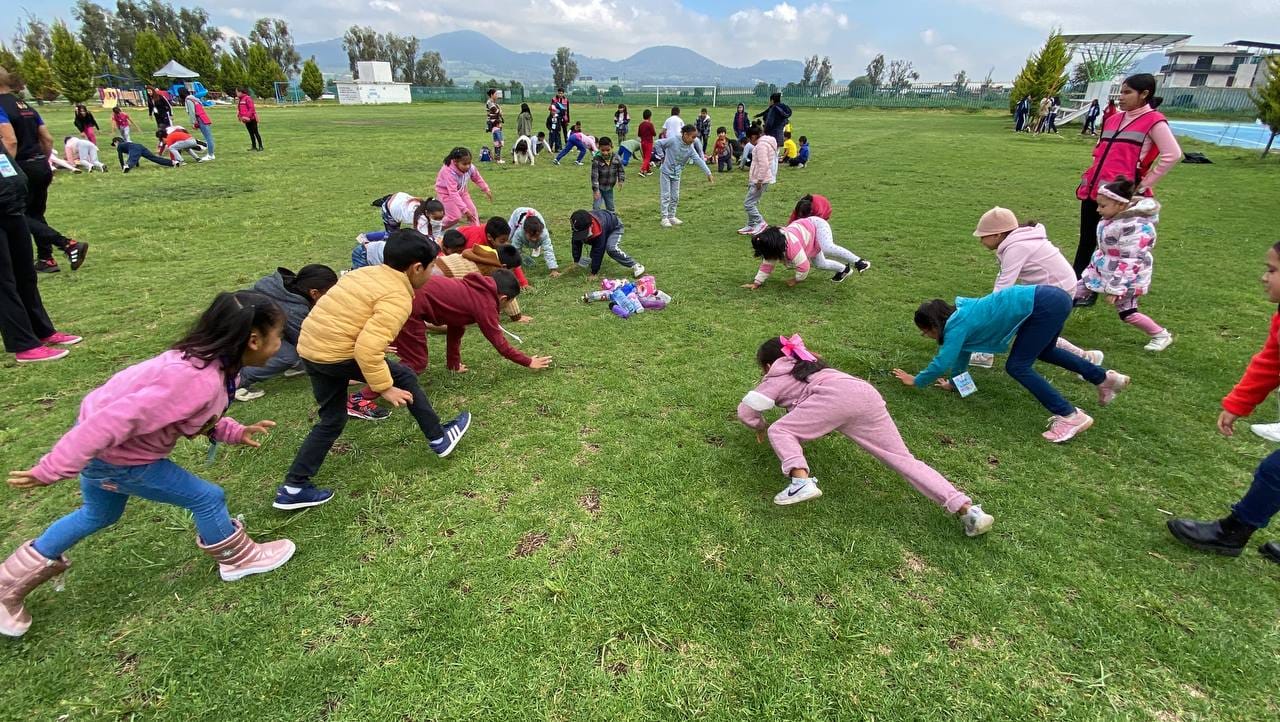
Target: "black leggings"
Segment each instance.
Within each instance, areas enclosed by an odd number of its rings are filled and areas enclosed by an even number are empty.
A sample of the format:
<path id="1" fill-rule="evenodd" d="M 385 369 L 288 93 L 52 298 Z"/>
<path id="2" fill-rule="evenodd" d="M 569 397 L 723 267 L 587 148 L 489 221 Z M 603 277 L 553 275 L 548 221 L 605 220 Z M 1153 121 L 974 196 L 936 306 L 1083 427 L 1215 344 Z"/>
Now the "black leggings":
<path id="1" fill-rule="evenodd" d="M 1073 265 L 1077 278 L 1081 277 L 1084 269 L 1089 265 L 1097 244 L 1097 228 L 1101 218 L 1099 214 L 1097 202 L 1091 199 L 1081 200 L 1079 242 Z"/>
<path id="2" fill-rule="evenodd" d="M 250 120 L 245 122 L 245 126 L 251 140 L 252 148 L 262 150 L 263 146 L 262 139 L 258 129 L 258 120 Z"/>
<path id="3" fill-rule="evenodd" d="M 46 223 L 45 216 L 48 199 L 48 192 L 54 176 L 46 158 L 24 161 L 19 164 L 27 176 L 27 201 L 25 213 L 29 220 L 27 231 L 29 235 L 33 236 L 37 247 L 37 257 L 41 260 L 52 260 L 54 246 L 65 250 L 69 240 Z"/>
<path id="4" fill-rule="evenodd" d="M 42 345 L 40 340 L 53 334 L 55 330 L 44 308 L 39 292 L 32 257 L 30 236 L 24 215 L 0 215 L 0 335 L 6 352 L 13 353 L 31 350 Z"/>

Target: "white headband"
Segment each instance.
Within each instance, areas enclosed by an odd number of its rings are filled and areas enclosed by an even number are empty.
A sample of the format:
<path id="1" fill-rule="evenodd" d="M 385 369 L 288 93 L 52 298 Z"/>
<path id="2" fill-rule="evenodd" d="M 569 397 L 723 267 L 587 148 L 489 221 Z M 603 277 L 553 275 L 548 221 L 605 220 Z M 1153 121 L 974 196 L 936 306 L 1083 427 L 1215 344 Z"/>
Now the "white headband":
<path id="1" fill-rule="evenodd" d="M 1117 193 L 1113 192 L 1104 186 L 1099 189 L 1098 194 L 1120 203 L 1127 204 L 1131 203 L 1133 199 L 1126 198 Z"/>

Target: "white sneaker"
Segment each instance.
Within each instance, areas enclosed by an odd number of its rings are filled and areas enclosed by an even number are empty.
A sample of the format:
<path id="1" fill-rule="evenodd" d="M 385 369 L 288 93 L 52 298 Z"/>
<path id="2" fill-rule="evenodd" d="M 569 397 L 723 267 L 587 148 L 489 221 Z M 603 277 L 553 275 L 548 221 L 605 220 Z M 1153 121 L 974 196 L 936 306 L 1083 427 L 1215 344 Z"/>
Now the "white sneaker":
<path id="1" fill-rule="evenodd" d="M 754 230 L 754 226 L 748 225 L 738 229 L 737 233 L 741 235 L 752 235 Z"/>
<path id="2" fill-rule="evenodd" d="M 496 164 L 505 164 L 505 161 L 501 159 L 497 159 L 499 160 L 496 160 Z"/>
<path id="3" fill-rule="evenodd" d="M 216 156 L 212 154 L 208 154 L 206 157 L 206 160 L 215 160 Z"/>
<path id="4" fill-rule="evenodd" d="M 674 216 L 673 215 L 670 219 L 671 225 L 675 226 L 679 226 L 683 224 L 683 221 Z"/>
<path id="5" fill-rule="evenodd" d="M 260 389 L 244 388 L 238 388 L 235 392 L 235 401 L 246 402 L 251 401 L 263 397 L 266 392 Z"/>
<path id="6" fill-rule="evenodd" d="M 1249 427 L 1253 433 L 1266 440 L 1274 442 L 1280 442 L 1280 423 L 1273 423 L 1269 424 L 1253 424 Z"/>
<path id="7" fill-rule="evenodd" d="M 210 156 L 205 156 L 196 159 L 197 164 L 198 163 L 202 163 L 212 159 L 211 158 Z"/>
<path id="8" fill-rule="evenodd" d="M 660 225 L 663 227 L 671 227 L 672 223 L 671 219 L 664 217 L 661 221 Z"/>
<path id="9" fill-rule="evenodd" d="M 1083 358 L 1094 365 L 1101 366 L 1104 360 L 1104 353 L 1100 350 L 1089 350 L 1084 353 Z"/>
<path id="10" fill-rule="evenodd" d="M 970 357 L 969 366 L 974 367 L 990 369 L 994 366 L 994 354 L 986 353 L 973 353 Z"/>
<path id="11" fill-rule="evenodd" d="M 774 504 L 779 505 L 790 505 L 820 497 L 822 492 L 816 483 L 817 479 L 812 477 L 802 479 L 793 477 L 789 485 L 774 497 Z"/>
<path id="12" fill-rule="evenodd" d="M 1145 351 L 1158 352 L 1164 350 L 1173 343 L 1174 337 L 1166 328 L 1152 337 L 1149 343 L 1144 346 Z"/>
<path id="13" fill-rule="evenodd" d="M 637 263 L 632 270 L 634 278 L 638 278 L 642 276 L 645 272 L 645 268 L 643 264 Z"/>
<path id="14" fill-rule="evenodd" d="M 964 528 L 965 534 L 970 537 L 975 537 L 983 534 L 990 530 L 995 521 L 993 516 L 984 512 L 979 505 L 971 505 L 970 508 L 961 518 Z"/>

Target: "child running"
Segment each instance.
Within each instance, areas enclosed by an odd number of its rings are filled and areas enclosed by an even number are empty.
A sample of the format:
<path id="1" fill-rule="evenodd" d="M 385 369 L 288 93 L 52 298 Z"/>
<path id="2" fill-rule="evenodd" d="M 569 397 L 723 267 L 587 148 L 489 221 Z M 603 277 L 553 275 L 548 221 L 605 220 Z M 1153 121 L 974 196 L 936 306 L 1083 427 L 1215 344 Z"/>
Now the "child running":
<path id="1" fill-rule="evenodd" d="M 543 258 L 551 278 L 557 278 L 560 274 L 550 232 L 541 213 L 534 208 L 521 207 L 514 210 L 509 220 L 510 244 L 522 254 L 522 266 L 531 267 L 539 257 Z"/>
<path id="2" fill-rule="evenodd" d="M 625 182 L 625 171 L 619 157 L 614 153 L 611 138 L 603 137 L 598 140 L 599 150 L 593 155 L 591 170 L 591 180 L 593 195 L 593 210 L 605 209 L 616 212 L 614 197 L 614 190 Z"/>
<path id="3" fill-rule="evenodd" d="M 111 124 L 114 130 L 126 141 L 130 141 L 130 136 L 132 124 L 130 116 L 125 112 L 121 106 L 117 105 L 112 109 Z"/>
<path id="4" fill-rule="evenodd" d="M 684 222 L 676 216 L 679 200 L 681 178 L 685 165 L 692 161 L 702 170 L 709 182 L 714 185 L 714 177 L 704 159 L 704 151 L 696 136 L 696 129 L 691 125 L 682 125 L 679 133 L 662 139 L 655 144 L 655 150 L 663 156 L 660 172 L 660 203 L 662 216 L 661 227 L 681 226 Z"/>
<path id="5" fill-rule="evenodd" d="M 995 519 L 931 467 L 914 457 L 904 442 L 879 392 L 868 382 L 835 369 L 807 350 L 800 335 L 767 339 L 759 348 L 756 357 L 765 379 L 740 402 L 737 413 L 743 424 L 757 431 L 758 442 L 768 438 L 790 483 L 774 497 L 774 504 L 789 505 L 820 497 L 822 493 L 801 446 L 838 430 L 949 513 L 960 515 L 966 535 L 973 537 L 989 531 Z M 780 406 L 787 413 L 769 425 L 762 413 Z"/>
<path id="6" fill-rule="evenodd" d="M 320 505 L 332 499 L 333 491 L 315 487 L 312 481 L 347 423 L 347 387 L 351 379 L 364 380 L 376 394 L 394 406 L 407 406 L 433 451 L 442 458 L 450 454 L 470 427 L 471 415 L 465 411 L 442 426 L 414 372 L 402 364 L 386 360 L 387 345 L 397 336 L 411 312 L 414 292 L 430 280 L 429 267 L 437 254 L 436 244 L 415 230 L 396 230 L 387 241 L 383 264 L 348 272 L 318 301 L 302 325 L 297 348 L 309 376 L 319 409 L 319 420 L 306 437 L 277 492 L 273 507 L 290 511 Z"/>
<path id="7" fill-rule="evenodd" d="M 958 297 L 954 306 L 939 299 L 924 302 L 915 313 L 915 324 L 924 336 L 935 340 L 941 347 L 928 367 L 914 376 L 900 369 L 892 372 L 905 385 L 926 388 L 947 373 L 956 376 L 965 373 L 973 352 L 1002 353 L 1010 349 L 1005 371 L 1021 384 L 1052 414 L 1048 430 L 1041 435 L 1053 444 L 1065 442 L 1091 427 L 1094 420 L 1082 410 L 1065 400 L 1050 383 L 1035 371 L 1033 364 L 1038 359 L 1075 373 L 1097 387 L 1099 406 L 1108 406 L 1130 383 L 1129 377 L 1104 368 L 1056 347 L 1055 341 L 1071 311 L 1071 297 L 1062 289 L 1049 285 L 1027 286 L 1010 286 L 979 299 Z M 945 390 L 954 390 L 954 383 L 943 380 L 937 384 Z"/>
<path id="8" fill-rule="evenodd" d="M 468 182 L 474 183 L 492 203 L 493 193 L 473 163 L 471 153 L 466 147 L 455 147 L 444 160 L 435 182 L 436 196 L 444 206 L 445 211 L 441 229 L 451 228 L 465 220 L 469 220 L 474 224 L 480 224 L 478 211 L 470 195 Z"/>
<path id="9" fill-rule="evenodd" d="M 183 469 L 168 458 L 181 438 L 208 437 L 212 455 L 218 442 L 259 447 L 258 437 L 276 425 L 266 420 L 245 426 L 224 415 L 231 401 L 239 368 L 266 363 L 279 348 L 285 315 L 270 299 L 254 292 L 220 293 L 187 334 L 167 352 L 121 371 L 83 398 L 77 422 L 32 469 L 9 471 L 8 484 L 15 489 L 31 489 L 80 475 L 81 507 L 52 524 L 36 539 L 25 542 L 0 565 L 0 634 L 20 638 L 32 623 L 24 598 L 41 584 L 62 573 L 71 565 L 64 553 L 82 539 L 119 521 L 131 496 L 183 507 L 193 514 L 197 546 L 216 561 L 222 580 L 229 581 L 275 569 L 289 561 L 296 548 L 287 538 L 259 545 L 246 534 L 243 524 L 229 515 L 223 489 Z"/>
<path id="10" fill-rule="evenodd" d="M 584 269 L 588 269 L 593 280 L 598 276 L 605 253 L 623 266 L 632 270 L 633 277 L 638 278 L 644 274 L 645 267 L 619 248 L 624 229 L 624 225 L 615 212 L 603 210 L 592 211 L 578 210 L 571 213 L 570 222 L 572 233 L 572 255 L 574 263 Z M 582 257 L 583 245 L 589 246 L 589 255 L 586 259 Z"/>
<path id="11" fill-rule="evenodd" d="M 1082 274 L 1075 294 L 1077 303 L 1084 301 L 1094 294 L 1103 294 L 1107 302 L 1115 308 L 1121 320 L 1134 326 L 1148 335 L 1149 341 L 1143 348 L 1154 353 L 1165 350 L 1174 340 L 1172 333 L 1138 310 L 1139 298 L 1149 292 L 1153 267 L 1153 256 L 1160 205 L 1154 198 L 1142 196 L 1136 192 L 1136 184 L 1121 175 L 1116 180 L 1101 187 L 1098 192 L 1098 212 L 1101 217 L 1097 231 L 1097 247 Z"/>
<path id="12" fill-rule="evenodd" d="M 762 136 L 762 128 L 758 125 L 752 125 L 746 132 L 746 140 L 753 153 L 758 153 L 762 161 L 751 164 L 748 177 L 748 189 L 743 205 L 747 215 L 747 224 L 738 230 L 738 234 L 754 236 L 764 231 L 768 226 L 759 208 L 759 203 L 768 186 L 776 182 L 773 172 L 773 159 L 776 153 L 776 141 L 770 136 Z"/>
<path id="13" fill-rule="evenodd" d="M 1280 451 L 1273 451 L 1257 466 L 1251 486 L 1227 516 L 1215 521 L 1202 521 L 1186 518 L 1177 518 L 1167 521 L 1167 528 L 1177 540 L 1196 549 L 1234 557 L 1239 555 L 1255 533 L 1268 525 L 1280 510 Z M 1243 376 L 1222 402 L 1217 424 L 1218 432 L 1227 437 L 1233 436 L 1235 423 L 1239 418 L 1248 416 L 1280 386 L 1280 311 L 1272 316 L 1269 332 L 1263 347 L 1251 360 Z M 1280 241 L 1267 252 L 1265 271 L 1261 279 L 1270 304 L 1280 303 Z M 1271 541 L 1259 546 L 1259 552 L 1272 562 L 1280 563 L 1280 542 Z"/>

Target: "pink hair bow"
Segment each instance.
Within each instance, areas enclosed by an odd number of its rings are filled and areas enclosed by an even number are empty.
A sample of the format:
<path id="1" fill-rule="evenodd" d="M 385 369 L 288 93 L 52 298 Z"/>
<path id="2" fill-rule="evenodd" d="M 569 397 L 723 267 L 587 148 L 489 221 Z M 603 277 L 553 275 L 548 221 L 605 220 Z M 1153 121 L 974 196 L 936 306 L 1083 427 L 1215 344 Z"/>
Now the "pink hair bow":
<path id="1" fill-rule="evenodd" d="M 817 361 L 817 357 L 807 350 L 801 337 L 799 334 L 795 334 L 788 338 L 780 335 L 779 339 L 782 345 L 782 352 L 784 355 L 800 361 L 813 362 Z"/>

